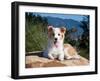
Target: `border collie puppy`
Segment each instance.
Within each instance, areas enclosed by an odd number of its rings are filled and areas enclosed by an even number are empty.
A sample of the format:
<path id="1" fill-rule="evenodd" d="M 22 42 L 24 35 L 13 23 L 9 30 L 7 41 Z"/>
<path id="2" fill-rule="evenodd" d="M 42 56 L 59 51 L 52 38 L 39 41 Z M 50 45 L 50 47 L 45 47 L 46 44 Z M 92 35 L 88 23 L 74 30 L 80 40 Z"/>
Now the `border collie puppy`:
<path id="1" fill-rule="evenodd" d="M 75 48 L 73 47 L 69 44 L 64 44 L 64 40 L 66 31 L 66 28 L 65 27 L 57 28 L 52 26 L 48 26 L 48 43 L 47 48 L 44 52 L 43 54 L 45 58 L 46 57 L 49 58 L 53 60 L 56 58 L 60 60 L 61 61 L 63 61 L 65 57 L 65 59 L 71 59 L 73 58 L 78 59 L 79 59 L 79 56 Z"/>

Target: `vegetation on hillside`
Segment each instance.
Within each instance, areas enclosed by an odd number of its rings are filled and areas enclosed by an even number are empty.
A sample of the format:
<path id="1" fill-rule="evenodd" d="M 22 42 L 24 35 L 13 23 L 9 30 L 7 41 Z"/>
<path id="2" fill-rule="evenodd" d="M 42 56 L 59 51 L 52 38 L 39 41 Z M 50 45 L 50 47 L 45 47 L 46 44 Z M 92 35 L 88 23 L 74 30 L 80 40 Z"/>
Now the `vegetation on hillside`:
<path id="1" fill-rule="evenodd" d="M 36 16 L 31 13 L 27 14 L 29 13 L 26 13 L 26 22 L 25 27 L 26 25 L 25 34 L 25 42 L 26 40 L 25 45 L 26 52 L 37 51 L 45 50 L 43 49 L 45 48 L 47 41 L 47 23 L 48 25 L 46 18 L 42 18 L 42 17 L 38 15 L 39 16 Z"/>

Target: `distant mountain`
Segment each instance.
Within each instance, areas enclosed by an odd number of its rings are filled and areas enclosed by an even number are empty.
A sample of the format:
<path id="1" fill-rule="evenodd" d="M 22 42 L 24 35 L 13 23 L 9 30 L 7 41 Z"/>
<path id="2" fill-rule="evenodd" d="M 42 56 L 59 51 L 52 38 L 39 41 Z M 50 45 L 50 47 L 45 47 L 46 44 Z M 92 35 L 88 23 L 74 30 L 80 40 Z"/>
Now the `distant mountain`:
<path id="1" fill-rule="evenodd" d="M 52 26 L 59 27 L 64 26 L 68 28 L 69 29 L 73 28 L 74 27 L 78 28 L 79 27 L 80 29 L 80 25 L 81 23 L 80 22 L 72 19 L 64 19 L 53 17 L 48 16 L 45 18 L 47 18 L 49 25 L 54 25 Z"/>
<path id="2" fill-rule="evenodd" d="M 72 28 L 76 28 L 77 30 L 77 32 L 72 35 L 73 40 L 77 39 L 79 35 L 80 36 L 81 36 L 83 32 L 83 29 L 80 27 L 81 23 L 81 22 L 71 19 L 65 19 L 53 17 L 48 16 L 46 17 L 49 25 L 53 25 L 55 27 L 62 27 L 63 26 L 67 28 L 68 30 Z"/>

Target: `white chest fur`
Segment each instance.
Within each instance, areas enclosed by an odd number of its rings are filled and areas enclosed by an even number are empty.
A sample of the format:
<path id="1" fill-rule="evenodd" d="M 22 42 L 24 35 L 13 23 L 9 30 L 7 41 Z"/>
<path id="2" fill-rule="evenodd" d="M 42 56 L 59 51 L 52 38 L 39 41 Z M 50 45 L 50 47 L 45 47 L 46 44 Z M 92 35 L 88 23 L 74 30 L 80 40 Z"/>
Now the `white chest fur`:
<path id="1" fill-rule="evenodd" d="M 60 42 L 57 48 L 55 45 L 52 45 L 52 46 L 48 48 L 48 57 L 52 59 L 57 58 L 60 60 L 63 60 L 64 58 L 64 53 L 63 46 Z"/>

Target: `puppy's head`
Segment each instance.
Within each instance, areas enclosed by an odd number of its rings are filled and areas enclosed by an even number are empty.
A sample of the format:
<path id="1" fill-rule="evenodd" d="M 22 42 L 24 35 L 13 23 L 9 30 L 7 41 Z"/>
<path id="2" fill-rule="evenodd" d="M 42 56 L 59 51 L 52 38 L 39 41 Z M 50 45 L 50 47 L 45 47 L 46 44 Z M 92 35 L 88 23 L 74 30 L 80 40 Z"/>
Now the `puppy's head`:
<path id="1" fill-rule="evenodd" d="M 66 29 L 65 27 L 57 28 L 56 28 L 52 26 L 48 26 L 48 36 L 52 41 L 53 39 L 54 43 L 60 42 L 64 40 Z"/>

